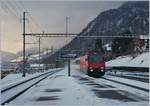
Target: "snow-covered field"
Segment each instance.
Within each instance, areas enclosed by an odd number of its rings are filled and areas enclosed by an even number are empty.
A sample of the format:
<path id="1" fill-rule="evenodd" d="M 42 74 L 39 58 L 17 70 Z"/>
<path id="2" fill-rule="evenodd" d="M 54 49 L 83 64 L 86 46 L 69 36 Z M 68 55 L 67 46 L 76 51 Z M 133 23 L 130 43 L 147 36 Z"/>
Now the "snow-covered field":
<path id="1" fill-rule="evenodd" d="M 9 87 L 17 84 L 21 82 L 23 82 L 32 78 L 40 75 L 51 71 L 55 70 L 57 69 L 49 69 L 51 70 L 47 70 L 44 72 L 40 72 L 32 74 L 26 74 L 26 77 L 22 77 L 22 74 L 20 73 L 14 74 L 10 74 L 5 77 L 0 81 L 0 86 L 1 84 L 0 88 L 1 86 L 1 90 L 5 89 Z"/>
<path id="2" fill-rule="evenodd" d="M 77 59 L 72 61 L 71 66 L 71 77 L 68 77 L 68 71 L 66 66 L 63 70 L 52 75 L 47 78 L 39 83 L 35 85 L 15 99 L 6 105 L 28 105 L 26 106 L 32 105 L 36 105 L 40 106 L 47 105 L 65 105 L 73 106 L 71 105 L 93 106 L 148 106 L 149 104 L 149 92 L 134 88 L 130 86 L 123 85 L 100 78 L 92 78 L 86 75 L 82 72 L 80 70 L 79 65 L 78 65 L 74 63 Z M 133 59 L 129 56 L 127 56 L 119 57 L 114 60 L 107 62 L 107 66 L 109 67 L 116 66 L 129 66 L 138 67 L 136 66 L 143 67 L 149 67 L 149 57 L 148 59 L 149 53 L 144 53 Z M 104 78 L 110 79 L 115 81 L 119 81 L 127 84 L 139 87 L 146 89 L 149 89 L 149 83 L 123 78 L 112 76 L 105 74 Z M 27 77 L 22 79 L 21 74 L 15 75 L 10 75 L 5 78 L 1 80 L 1 87 L 4 87 L 17 82 L 29 79 L 42 73 L 36 73 L 38 74 L 31 75 L 27 75 Z M 148 73 L 141 73 L 123 72 L 127 75 L 130 76 L 134 76 L 135 74 L 142 75 L 142 79 L 146 77 Z M 119 73 L 122 74 L 121 70 Z"/>
<path id="3" fill-rule="evenodd" d="M 140 55 L 136 56 L 138 57 L 133 58 L 130 56 L 121 56 L 113 60 L 107 62 L 106 65 L 108 67 L 115 67 L 119 66 L 120 68 L 120 66 L 129 67 L 144 67 L 149 68 L 149 52 L 145 52 L 147 53 L 144 53 Z"/>
<path id="4" fill-rule="evenodd" d="M 65 68 L 61 71 L 57 73 L 50 76 L 44 80 L 32 87 L 27 91 L 15 99 L 11 102 L 5 105 L 28 105 L 26 106 L 33 105 L 41 106 L 46 105 L 60 105 L 60 106 L 64 105 L 75 106 L 73 105 L 92 106 L 148 106 L 148 93 L 143 91 L 140 91 L 130 87 L 126 87 L 125 85 L 122 85 L 99 78 L 93 78 L 89 77 L 83 73 L 79 70 L 79 66 L 71 64 L 71 77 L 68 77 L 67 71 L 68 73 L 67 67 Z M 130 79 L 126 81 L 130 83 Z"/>

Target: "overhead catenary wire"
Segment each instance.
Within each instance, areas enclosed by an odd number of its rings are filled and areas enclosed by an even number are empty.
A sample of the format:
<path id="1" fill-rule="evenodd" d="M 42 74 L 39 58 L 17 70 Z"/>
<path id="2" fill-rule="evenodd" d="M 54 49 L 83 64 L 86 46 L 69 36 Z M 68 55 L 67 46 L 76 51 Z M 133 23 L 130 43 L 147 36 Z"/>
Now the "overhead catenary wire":
<path id="1" fill-rule="evenodd" d="M 16 4 L 13 0 L 13 2 L 8 0 L 2 3 L 6 6 L 4 7 L 7 8 L 9 11 L 11 13 L 18 19 L 20 20 L 20 14 L 22 13 L 22 9 L 17 5 L 19 4 Z M 29 29 L 31 33 L 32 31 L 32 30 L 30 26 Z M 5 10 L 6 9 L 4 9 L 4 10 Z M 25 18 L 25 20 L 26 20 L 26 19 Z"/>
<path id="2" fill-rule="evenodd" d="M 13 4 L 14 3 L 9 0 L 6 0 L 6 2 L 12 9 L 16 14 L 16 15 L 20 17 L 20 14 L 19 16 L 20 12 L 20 11 L 17 7 L 16 9 L 17 6 Z"/>
<path id="3" fill-rule="evenodd" d="M 33 25 L 34 23 L 38 30 L 39 29 L 41 33 L 43 31 L 41 25 L 39 25 L 37 21 L 36 22 L 35 18 L 33 18 L 29 13 L 29 17 L 30 19 L 33 23 Z"/>
<path id="4" fill-rule="evenodd" d="M 26 9 L 23 2 L 22 1 L 18 1 L 6 0 L 8 4 L 12 7 L 12 9 L 16 11 L 16 12 L 14 13 L 17 17 L 19 13 L 19 17 L 20 15 L 23 11 L 25 11 L 30 13 L 30 11 L 28 11 L 27 7 Z M 29 15 L 28 19 L 29 18 L 30 21 L 31 19 L 30 24 L 34 24 L 35 28 L 36 26 L 38 30 L 42 31 L 42 28 L 40 24 L 39 26 L 39 23 L 34 19 L 36 18 L 32 18 L 34 17 L 28 14 Z M 32 30 L 33 32 L 33 28 L 31 30 L 30 28 L 30 32 Z M 30 27 L 31 29 L 31 26 Z"/>
<path id="5" fill-rule="evenodd" d="M 25 7 L 22 1 L 21 0 L 17 2 L 19 3 L 17 4 L 21 5 L 21 6 L 23 9 L 23 11 L 28 11 Z"/>
<path id="6" fill-rule="evenodd" d="M 10 12 L 5 4 L 4 5 L 4 2 L 2 6 L 2 2 L 0 3 L 1 7 L 0 5 L 1 9 L 0 11 L 4 13 L 2 14 L 6 13 L 4 14 L 10 14 Z M 13 15 L 14 17 L 14 14 Z M 16 16 L 15 15 L 15 17 L 16 17 Z"/>
<path id="7" fill-rule="evenodd" d="M 38 30 L 39 28 L 42 33 L 42 28 L 40 24 L 39 26 L 39 24 L 36 19 L 35 21 L 35 18 L 32 18 L 34 17 L 29 14 L 29 17 L 31 20 L 35 25 L 35 26 L 39 27 Z M 27 10 L 29 9 L 26 9 L 22 1 L 18 1 L 18 2 L 22 7 L 24 10 L 24 11 L 28 11 L 29 13 L 31 12 Z"/>
<path id="8" fill-rule="evenodd" d="M 5 12 L 6 10 L 8 14 L 9 13 L 14 17 L 18 19 L 20 19 L 20 16 L 19 18 L 17 14 L 16 13 L 16 11 L 15 13 L 11 7 L 10 9 L 11 6 L 10 5 L 5 2 L 7 1 L 0 1 L 3 9 Z"/>
<path id="9" fill-rule="evenodd" d="M 28 25 L 28 28 L 29 32 L 33 33 L 31 32 L 36 31 L 38 31 L 36 30 L 42 31 L 42 28 L 39 24 L 35 19 L 36 18 L 32 18 L 34 17 L 30 15 L 30 11 L 27 9 L 22 1 L 15 1 L 13 2 L 20 11 L 21 12 L 25 11 L 29 12 L 28 17 L 28 21 L 29 21 L 27 25 Z M 33 44 L 36 44 L 37 40 L 37 38 L 36 40 L 33 36 L 32 38 Z M 32 44 L 32 46 L 33 46 L 33 45 Z"/>
<path id="10" fill-rule="evenodd" d="M 16 7 L 17 9 L 18 7 L 18 9 L 21 13 L 25 10 L 21 8 L 24 8 L 17 3 L 20 1 L 13 1 L 13 2 Z"/>

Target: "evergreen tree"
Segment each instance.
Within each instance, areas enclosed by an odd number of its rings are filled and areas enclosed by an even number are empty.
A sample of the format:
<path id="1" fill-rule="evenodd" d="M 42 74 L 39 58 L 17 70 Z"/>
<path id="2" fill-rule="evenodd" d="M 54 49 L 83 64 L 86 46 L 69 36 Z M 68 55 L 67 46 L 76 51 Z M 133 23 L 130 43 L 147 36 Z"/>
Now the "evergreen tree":
<path id="1" fill-rule="evenodd" d="M 123 54 L 128 53 L 130 46 L 130 45 L 133 40 L 132 38 L 116 38 L 113 40 L 112 47 L 112 52 L 116 54 Z M 127 30 L 123 32 L 122 35 L 127 34 L 131 34 L 130 31 Z"/>
<path id="2" fill-rule="evenodd" d="M 101 39 L 97 39 L 95 45 L 95 50 L 98 50 L 96 51 L 101 50 L 102 50 L 102 40 Z"/>

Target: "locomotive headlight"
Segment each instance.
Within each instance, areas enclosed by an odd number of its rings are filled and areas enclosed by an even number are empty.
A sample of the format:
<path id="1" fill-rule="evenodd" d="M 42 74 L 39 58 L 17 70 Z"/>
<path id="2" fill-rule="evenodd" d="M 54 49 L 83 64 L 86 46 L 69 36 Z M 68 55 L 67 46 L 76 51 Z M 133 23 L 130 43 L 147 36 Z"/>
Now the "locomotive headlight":
<path id="1" fill-rule="evenodd" d="M 102 73 L 104 70 L 101 70 Z"/>
<path id="2" fill-rule="evenodd" d="M 93 72 L 93 69 L 90 69 L 91 72 Z"/>

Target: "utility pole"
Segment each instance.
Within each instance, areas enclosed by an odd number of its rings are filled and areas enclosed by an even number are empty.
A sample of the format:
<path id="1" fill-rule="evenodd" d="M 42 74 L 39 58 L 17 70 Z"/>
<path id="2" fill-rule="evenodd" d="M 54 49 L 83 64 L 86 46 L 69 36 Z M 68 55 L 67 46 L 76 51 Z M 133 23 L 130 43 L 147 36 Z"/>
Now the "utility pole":
<path id="1" fill-rule="evenodd" d="M 66 16 L 66 37 L 68 33 L 68 21 L 69 17 Z"/>
<path id="2" fill-rule="evenodd" d="M 26 75 L 26 71 L 25 66 L 26 62 L 25 55 L 25 33 L 26 35 L 25 29 L 25 25 L 26 17 L 26 13 L 29 13 L 27 12 L 23 12 L 23 72 L 22 77 L 25 77 Z"/>
<path id="3" fill-rule="evenodd" d="M 67 40 L 68 28 L 68 21 L 69 17 L 66 17 L 66 45 L 68 43 Z M 68 66 L 68 76 L 70 76 L 70 57 L 67 58 Z"/>
<path id="4" fill-rule="evenodd" d="M 41 56 L 40 51 L 41 46 L 40 48 L 41 44 L 40 46 L 41 41 L 41 37 L 39 37 L 39 72 L 40 70 L 40 58 L 41 57 L 40 54 Z"/>
<path id="5" fill-rule="evenodd" d="M 54 49 L 52 45 L 50 50 L 51 52 L 52 55 L 54 53 Z"/>
<path id="6" fill-rule="evenodd" d="M 68 58 L 68 76 L 71 76 L 70 69 L 70 58 Z"/>
<path id="7" fill-rule="evenodd" d="M 67 36 L 68 32 L 68 22 L 69 18 L 70 17 L 66 16 L 66 45 L 68 42 L 67 43 L 67 38 L 68 34 Z"/>
<path id="8" fill-rule="evenodd" d="M 46 54 L 48 57 L 49 51 L 48 50 L 50 49 L 46 48 Z M 48 70 L 48 63 L 46 61 L 46 70 Z"/>

